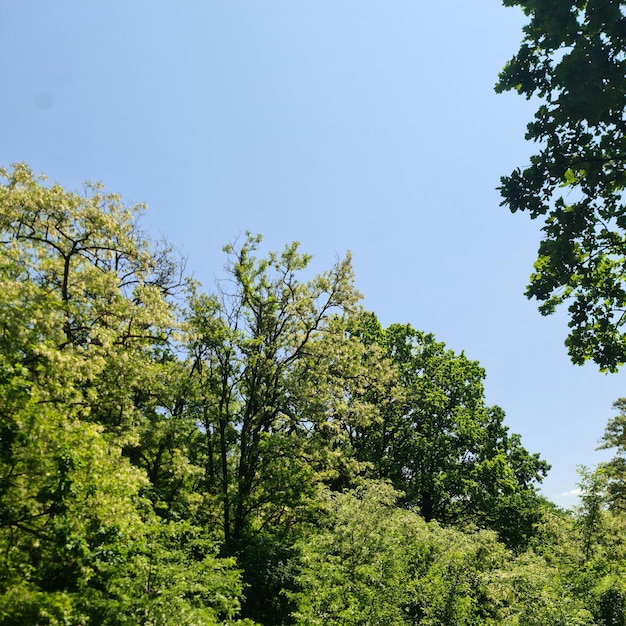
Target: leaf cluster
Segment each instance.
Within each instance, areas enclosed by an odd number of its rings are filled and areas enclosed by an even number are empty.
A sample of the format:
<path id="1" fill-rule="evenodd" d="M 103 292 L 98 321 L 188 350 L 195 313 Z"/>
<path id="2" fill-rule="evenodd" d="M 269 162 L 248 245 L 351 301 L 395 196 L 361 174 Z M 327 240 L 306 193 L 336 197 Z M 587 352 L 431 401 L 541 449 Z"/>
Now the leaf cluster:
<path id="1" fill-rule="evenodd" d="M 512 90 L 540 102 L 533 121 L 528 124 L 526 138 L 538 144 L 538 151 L 525 168 L 519 168 L 501 179 L 502 204 L 508 206 L 512 212 L 527 211 L 533 219 L 544 219 L 543 236 L 526 295 L 539 300 L 542 314 L 550 314 L 561 304 L 568 303 L 571 330 L 566 342 L 572 361 L 579 364 L 591 359 L 603 369 L 613 371 L 626 360 L 626 341 L 623 326 L 626 321 L 626 288 L 624 283 L 625 243 L 624 201 L 626 149 L 625 121 L 623 110 L 626 91 L 626 16 L 623 3 L 613 0 L 570 0 L 566 1 L 506 0 L 504 6 L 519 6 L 530 19 L 524 30 L 524 39 L 518 53 L 503 67 L 496 91 Z"/>

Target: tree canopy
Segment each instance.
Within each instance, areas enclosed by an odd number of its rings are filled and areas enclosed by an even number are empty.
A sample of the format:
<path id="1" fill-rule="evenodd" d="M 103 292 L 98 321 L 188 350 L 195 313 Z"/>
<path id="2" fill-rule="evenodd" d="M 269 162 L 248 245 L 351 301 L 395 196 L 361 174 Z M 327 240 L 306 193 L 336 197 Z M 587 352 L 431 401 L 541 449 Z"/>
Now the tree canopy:
<path id="1" fill-rule="evenodd" d="M 129 207 L 99 184 L 87 184 L 82 193 L 69 191 L 19 164 L 0 170 L 0 626 L 18 626 L 312 625 L 615 626 L 626 622 L 626 399 L 618 400 L 600 445 L 616 454 L 593 470 L 581 468 L 580 506 L 564 511 L 545 499 L 538 489 L 550 466 L 509 431 L 503 408 L 487 405 L 481 364 L 407 322 L 381 326 L 375 313 L 363 309 L 348 253 L 316 275 L 297 241 L 265 253 L 261 235 L 248 234 L 225 248 L 225 274 L 211 290 L 190 279 L 169 244 L 155 242 L 140 228 L 141 205 Z M 563 304 L 569 305 L 571 333 L 566 343 L 575 364 L 591 360 L 611 371 L 626 361 L 626 261 L 625 174 L 626 8 L 615 0 L 505 0 L 504 5 L 521 7 L 529 18 L 520 50 L 501 72 L 497 90 L 514 90 L 539 104 L 526 136 L 539 146 L 530 164 L 501 179 L 502 204 L 544 220 L 543 239 L 527 292 L 547 315 Z"/>
<path id="2" fill-rule="evenodd" d="M 139 227 L 140 207 L 125 207 L 119 197 L 91 184 L 81 195 L 35 177 L 25 164 L 2 171 L 0 190 L 0 625 L 155 625 L 422 624 L 577 624 L 593 626 L 622 623 L 626 610 L 623 507 L 624 401 L 615 405 L 623 412 L 608 425 L 603 445 L 617 449 L 615 460 L 583 475 L 581 509 L 563 513 L 537 492 L 549 466 L 506 428 L 504 410 L 485 403 L 482 366 L 408 323 L 382 327 L 375 314 L 362 309 L 348 254 L 317 275 L 309 270 L 310 257 L 294 242 L 278 252 L 262 252 L 262 237 L 250 234 L 226 248 L 226 273 L 211 292 L 187 278 L 168 245 L 154 243 Z"/>
<path id="3" fill-rule="evenodd" d="M 134 448 L 148 450 L 153 413 L 164 413 L 167 381 L 160 356 L 172 338 L 177 323 L 172 294 L 181 285 L 176 263 L 166 250 L 154 248 L 137 227 L 138 206 L 127 210 L 116 195 L 104 193 L 100 185 L 90 186 L 84 195 L 69 192 L 57 185 L 48 186 L 22 164 L 3 172 L 0 190 L 0 538 L 0 624 L 123 624 L 154 623 L 209 624 L 233 617 L 240 607 L 241 577 L 233 559 L 219 559 L 212 533 L 193 524 L 193 520 L 162 519 L 151 501 L 150 474 L 127 453 Z"/>
<path id="4" fill-rule="evenodd" d="M 568 306 L 570 331 L 566 342 L 572 361 L 579 364 L 591 359 L 603 369 L 612 371 L 626 361 L 626 222 L 624 201 L 626 149 L 626 120 L 623 113 L 626 96 L 626 14 L 624 3 L 614 0 L 504 0 L 504 6 L 519 6 L 529 18 L 520 49 L 503 69 L 496 87 L 497 91 L 513 90 L 529 99 L 533 98 L 539 105 L 532 122 L 528 124 L 526 138 L 538 144 L 538 150 L 528 164 L 503 177 L 500 189 L 504 203 L 512 212 L 527 211 L 531 218 L 544 220 L 543 236 L 526 295 L 539 300 L 542 314 L 550 314 L 564 302 Z"/>
<path id="5" fill-rule="evenodd" d="M 510 435 L 504 423 L 504 411 L 498 407 L 488 407 L 485 402 L 483 383 L 485 373 L 478 363 L 448 349 L 431 334 L 418 331 L 408 324 L 394 324 L 383 330 L 374 314 L 365 313 L 352 321 L 351 331 L 367 344 L 378 344 L 393 369 L 393 385 L 386 388 L 384 400 L 378 399 L 378 419 L 364 425 L 355 425 L 351 437 L 357 457 L 372 464 L 374 478 L 387 479 L 403 494 L 402 501 L 417 508 L 425 519 L 448 523 L 470 522 L 499 531 L 512 543 L 521 542 L 530 534 L 541 509 L 535 488 L 550 468 L 546 462 L 525 450 L 518 435 Z"/>

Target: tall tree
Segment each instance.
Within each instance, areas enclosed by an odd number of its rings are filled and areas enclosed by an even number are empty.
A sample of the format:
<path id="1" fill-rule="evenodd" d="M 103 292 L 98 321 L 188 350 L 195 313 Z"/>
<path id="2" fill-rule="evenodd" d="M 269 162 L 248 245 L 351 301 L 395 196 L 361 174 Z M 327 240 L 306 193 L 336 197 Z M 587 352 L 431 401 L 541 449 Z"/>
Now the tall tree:
<path id="1" fill-rule="evenodd" d="M 614 450 L 614 455 L 611 460 L 600 465 L 599 470 L 604 476 L 606 480 L 607 496 L 611 508 L 616 511 L 626 511 L 626 398 L 620 398 L 612 405 L 619 413 L 608 421 L 599 449 Z"/>
<path id="2" fill-rule="evenodd" d="M 189 385 L 185 402 L 189 416 L 194 416 L 204 443 L 197 461 L 205 466 L 202 487 L 207 502 L 212 501 L 220 511 L 224 552 L 237 555 L 248 590 L 243 614 L 268 625 L 289 623 L 292 608 L 284 590 L 293 585 L 293 544 L 315 504 L 320 484 L 344 479 L 358 472 L 345 437 L 344 422 L 370 419 L 369 406 L 351 404 L 352 390 L 377 374 L 367 370 L 363 357 L 364 345 L 346 334 L 344 319 L 356 308 L 360 296 L 354 288 L 350 257 L 338 260 L 329 270 L 317 275 L 307 274 L 310 257 L 300 252 L 297 242 L 279 252 L 258 256 L 261 237 L 248 235 L 242 243 L 225 248 L 228 255 L 227 276 L 212 295 L 197 293 L 190 300 L 188 321 Z"/>
<path id="3" fill-rule="evenodd" d="M 1 623 L 187 623 L 185 615 L 197 615 L 196 623 L 213 623 L 236 614 L 242 585 L 232 562 L 215 558 L 215 546 L 201 529 L 161 523 L 144 494 L 151 495 L 150 475 L 131 463 L 126 453 L 137 447 L 149 448 L 150 416 L 163 410 L 155 398 L 164 398 L 162 358 L 176 323 L 176 312 L 170 296 L 180 283 L 178 269 L 166 250 L 157 251 L 139 230 L 136 221 L 138 208 L 126 209 L 116 195 L 104 193 L 100 185 L 90 186 L 82 196 L 36 178 L 24 164 L 0 172 L 0 600 Z M 193 538 L 194 550 L 187 552 L 177 544 L 180 533 Z M 169 571 L 170 581 L 152 574 L 161 566 Z M 194 570 L 195 582 L 183 576 Z M 167 595 L 172 602 L 158 604 Z"/>
<path id="4" fill-rule="evenodd" d="M 99 422 L 119 433 L 132 427 L 139 414 L 135 401 L 138 390 L 147 388 L 144 378 L 155 349 L 165 346 L 176 324 L 174 306 L 169 296 L 181 286 L 180 269 L 166 248 L 156 249 L 139 229 L 137 219 L 141 206 L 126 208 L 117 195 L 104 193 L 101 184 L 88 185 L 84 195 L 68 192 L 59 185 L 47 185 L 35 178 L 25 165 L 18 165 L 11 171 L 0 170 L 0 177 L 6 181 L 0 188 L 0 266 L 3 282 L 1 317 L 3 354 L 12 362 L 27 369 L 51 402 L 76 402 L 84 407 L 83 418 Z"/>
<path id="5" fill-rule="evenodd" d="M 225 248 L 229 255 L 228 278 L 220 283 L 218 293 L 212 296 L 198 294 L 191 299 L 189 325 L 191 365 L 199 412 L 198 417 L 206 442 L 206 485 L 221 501 L 225 542 L 241 540 L 250 530 L 280 524 L 314 482 L 312 473 L 324 452 L 315 443 L 318 431 L 326 421 L 337 375 L 329 371 L 328 364 L 350 357 L 341 353 L 341 346 L 346 340 L 331 320 L 354 307 L 359 297 L 354 287 L 349 257 L 339 261 L 329 270 L 308 280 L 301 278 L 311 258 L 299 252 L 297 243 L 288 246 L 280 253 L 270 253 L 264 259 L 255 256 L 261 238 L 249 235 L 241 245 Z M 314 378 L 316 382 L 315 390 L 309 384 Z"/>
<path id="6" fill-rule="evenodd" d="M 356 423 L 350 432 L 357 458 L 371 462 L 376 477 L 390 479 L 395 487 L 404 493 L 405 502 L 418 507 L 427 521 L 434 519 L 443 522 L 471 521 L 498 530 L 511 545 L 524 544 L 540 514 L 541 503 L 535 488 L 550 468 L 537 454 L 531 454 L 522 446 L 519 435 L 509 434 L 502 409 L 485 405 L 483 384 L 484 372 L 478 363 L 448 349 L 432 335 L 415 330 L 409 325 L 394 324 L 383 330 L 373 314 L 364 314 L 352 324 L 352 331 L 366 343 L 377 343 L 396 370 L 393 384 L 371 401 L 379 403 L 380 417 L 364 426 Z"/>
<path id="7" fill-rule="evenodd" d="M 573 362 L 579 364 L 591 359 L 604 369 L 613 371 L 626 360 L 626 222 L 624 201 L 626 148 L 626 118 L 623 113 L 626 95 L 626 8 L 623 2 L 615 0 L 504 0 L 504 6 L 519 6 L 530 19 L 524 30 L 524 39 L 518 52 L 503 69 L 496 87 L 497 91 L 513 90 L 529 99 L 534 97 L 541 101 L 533 121 L 528 124 L 526 138 L 539 144 L 539 149 L 527 165 L 502 178 L 501 191 L 503 202 L 512 212 L 527 211 L 532 219 L 544 219 L 542 242 L 526 294 L 539 300 L 541 314 L 551 314 L 561 303 L 568 303 L 570 332 L 566 344 Z"/>

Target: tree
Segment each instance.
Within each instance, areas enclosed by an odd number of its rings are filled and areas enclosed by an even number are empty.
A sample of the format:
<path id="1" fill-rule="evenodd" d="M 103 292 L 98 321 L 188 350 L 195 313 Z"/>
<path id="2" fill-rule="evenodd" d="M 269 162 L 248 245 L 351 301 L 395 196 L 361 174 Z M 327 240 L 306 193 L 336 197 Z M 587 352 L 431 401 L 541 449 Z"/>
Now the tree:
<path id="1" fill-rule="evenodd" d="M 574 521 L 579 535 L 578 548 L 579 552 L 577 568 L 570 573 L 567 566 L 561 567 L 570 579 L 570 584 L 585 601 L 596 617 L 597 623 L 611 625 L 626 623 L 626 588 L 624 540 L 626 530 L 622 513 L 615 505 L 610 489 L 611 485 L 611 471 L 607 469 L 607 464 L 601 464 L 593 471 L 583 467 L 578 468 L 581 478 L 579 485 L 581 489 L 580 503 L 575 511 Z"/>
<path id="2" fill-rule="evenodd" d="M 172 295 L 181 284 L 179 269 L 166 249 L 155 249 L 136 226 L 138 207 L 126 209 L 116 195 L 103 193 L 101 185 L 90 185 L 83 196 L 35 178 L 25 165 L 17 165 L 11 171 L 1 170 L 0 201 L 0 621 L 4 624 L 32 624 L 213 623 L 233 617 L 238 612 L 242 581 L 233 561 L 219 559 L 211 535 L 202 528 L 164 522 L 155 514 L 149 497 L 161 483 L 145 471 L 148 463 L 131 463 L 130 452 L 137 450 L 150 460 L 157 426 L 167 417 L 164 386 L 175 379 L 162 355 L 168 352 L 177 323 Z M 180 546 L 181 533 L 189 540 L 189 551 Z"/>
<path id="3" fill-rule="evenodd" d="M 365 424 L 355 423 L 349 435 L 358 460 L 370 462 L 375 477 L 391 480 L 394 487 L 405 494 L 403 500 L 408 505 L 417 506 L 427 521 L 434 519 L 444 523 L 473 522 L 497 530 L 512 545 L 520 545 L 529 537 L 541 511 L 541 500 L 536 492 L 536 484 L 542 480 L 550 466 L 536 454 L 530 454 L 523 448 L 519 435 L 507 433 L 502 408 L 485 406 L 483 385 L 484 371 L 478 363 L 448 349 L 432 335 L 415 330 L 409 325 L 394 324 L 383 330 L 374 314 L 365 314 L 353 321 L 351 330 L 367 344 L 378 344 L 396 372 L 385 390 L 372 397 L 372 388 L 368 389 L 369 401 L 379 406 L 378 418 Z"/>
<path id="4" fill-rule="evenodd" d="M 190 301 L 189 334 L 190 365 L 196 387 L 198 416 L 206 441 L 206 486 L 220 497 L 223 511 L 223 535 L 226 542 L 241 540 L 251 530 L 279 522 L 297 502 L 314 481 L 312 473 L 319 451 L 310 446 L 315 438 L 312 434 L 326 419 L 332 376 L 326 381 L 318 380 L 318 402 L 310 400 L 308 384 L 323 363 L 331 361 L 336 351 L 324 337 L 331 334 L 336 343 L 342 344 L 342 336 L 333 331 L 332 318 L 356 305 L 359 295 L 354 288 L 349 257 L 340 261 L 328 271 L 304 282 L 299 276 L 308 265 L 310 257 L 299 252 L 297 243 L 287 246 L 282 253 L 270 253 L 265 259 L 254 256 L 262 238 L 249 235 L 240 247 L 228 246 L 225 251 L 230 255 L 229 276 L 214 296 L 197 294 Z M 323 354 L 321 343 L 330 353 Z"/>
<path id="5" fill-rule="evenodd" d="M 180 285 L 175 264 L 164 250 L 154 250 L 135 223 L 139 207 L 126 209 L 117 195 L 103 193 L 101 185 L 89 185 L 85 195 L 68 192 L 58 185 L 47 186 L 22 163 L 10 171 L 0 170 L 6 184 L 0 185 L 0 367 L 5 405 L 0 426 L 4 461 L 12 468 L 14 447 L 29 441 L 28 424 L 19 418 L 38 405 L 40 410 L 62 410 L 68 418 L 101 425 L 107 432 L 113 445 L 121 447 L 136 439 L 142 418 L 139 395 L 157 391 L 154 382 L 154 351 L 166 345 L 175 325 L 175 310 L 168 296 Z M 6 489 L 19 473 L 8 469 Z"/>
<path id="6" fill-rule="evenodd" d="M 606 481 L 607 498 L 611 508 L 617 512 L 626 510 L 626 398 L 619 398 L 613 405 L 619 413 L 608 421 L 599 449 L 606 449 L 615 450 L 615 455 L 611 460 L 600 465 L 599 470 L 604 476 Z"/>
<path id="7" fill-rule="evenodd" d="M 290 566 L 293 555 L 293 544 L 303 523 L 310 517 L 320 483 L 331 483 L 359 472 L 346 439 L 344 423 L 369 420 L 371 406 L 352 402 L 357 387 L 375 379 L 380 370 L 366 368 L 363 343 L 346 333 L 345 321 L 357 307 L 359 295 L 354 287 L 350 257 L 338 260 L 329 270 L 317 275 L 306 277 L 310 256 L 301 253 L 297 242 L 287 246 L 280 252 L 257 256 L 262 237 L 248 234 L 243 243 L 225 247 L 228 255 L 227 276 L 212 295 L 196 293 L 190 298 L 187 331 L 189 382 L 184 401 L 189 419 L 199 425 L 200 444 L 196 462 L 205 468 L 199 489 L 221 514 L 222 539 L 225 553 L 237 555 L 248 588 L 243 614 L 266 624 L 287 624 L 291 608 L 284 590 L 294 583 Z"/>
<path id="8" fill-rule="evenodd" d="M 101 184 L 88 185 L 84 195 L 68 192 L 58 185 L 46 186 L 42 177 L 38 181 L 24 164 L 19 164 L 12 171 L 0 170 L 0 178 L 7 182 L 0 186 L 0 271 L 3 289 L 0 302 L 2 351 L 8 366 L 25 368 L 48 402 L 80 405 L 82 418 L 100 423 L 119 435 L 131 432 L 141 415 L 136 403 L 138 390 L 145 390 L 155 350 L 166 346 L 176 326 L 176 311 L 170 296 L 182 286 L 181 270 L 167 248 L 154 247 L 138 228 L 137 219 L 142 207 L 125 208 L 117 194 L 104 194 Z"/>
<path id="9" fill-rule="evenodd" d="M 504 0 L 504 6 L 519 6 L 531 19 L 524 29 L 524 39 L 519 51 L 506 65 L 500 75 L 495 91 L 514 90 L 527 98 L 536 97 L 541 101 L 533 122 L 528 124 L 526 138 L 541 145 L 529 165 L 502 178 L 501 191 L 503 202 L 512 212 L 527 211 L 532 219 L 544 219 L 542 240 L 526 294 L 539 301 L 541 314 L 552 314 L 560 304 L 568 303 L 570 332 L 566 342 L 572 361 L 577 364 L 592 360 L 605 370 L 615 371 L 626 359 L 626 222 L 624 201 L 626 148 L 626 119 L 624 115 L 626 96 L 626 14 L 623 2 L 612 0 L 569 0 L 542 2 L 531 0 Z"/>

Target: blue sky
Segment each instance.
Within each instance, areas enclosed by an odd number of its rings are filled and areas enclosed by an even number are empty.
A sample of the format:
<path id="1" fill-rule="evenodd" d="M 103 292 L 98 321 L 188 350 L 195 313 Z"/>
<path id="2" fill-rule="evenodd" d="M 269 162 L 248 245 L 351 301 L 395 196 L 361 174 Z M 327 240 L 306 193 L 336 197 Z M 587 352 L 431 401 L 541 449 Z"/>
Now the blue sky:
<path id="1" fill-rule="evenodd" d="M 367 308 L 376 312 L 383 324 L 408 322 L 480 362 L 486 370 L 487 401 L 504 408 L 511 431 L 520 433 L 528 450 L 539 453 L 553 465 L 543 493 L 564 507 L 574 503 L 577 464 L 593 465 L 607 457 L 595 450 L 616 399 L 624 394 L 624 374 L 603 375 L 592 366 L 571 366 L 563 345 L 568 323 L 563 313 L 544 319 L 522 294 L 536 253 L 541 225 L 499 207 L 498 177 L 527 162 L 533 148 L 522 139 L 534 105 L 512 94 L 496 95 L 492 89 L 500 69 L 519 47 L 524 15 L 493 0 L 428 3 L 405 0 L 131 0 L 94 3 L 77 0 L 0 0 L 0 165 L 22 161 L 70 189 L 81 190 L 84 180 L 99 180 L 130 203 L 148 203 L 144 226 L 156 236 L 162 234 L 188 256 L 188 269 L 211 290 L 224 265 L 222 246 L 248 230 L 262 233 L 268 250 L 298 239 L 321 271 L 347 250 L 352 251 L 357 282 Z"/>

